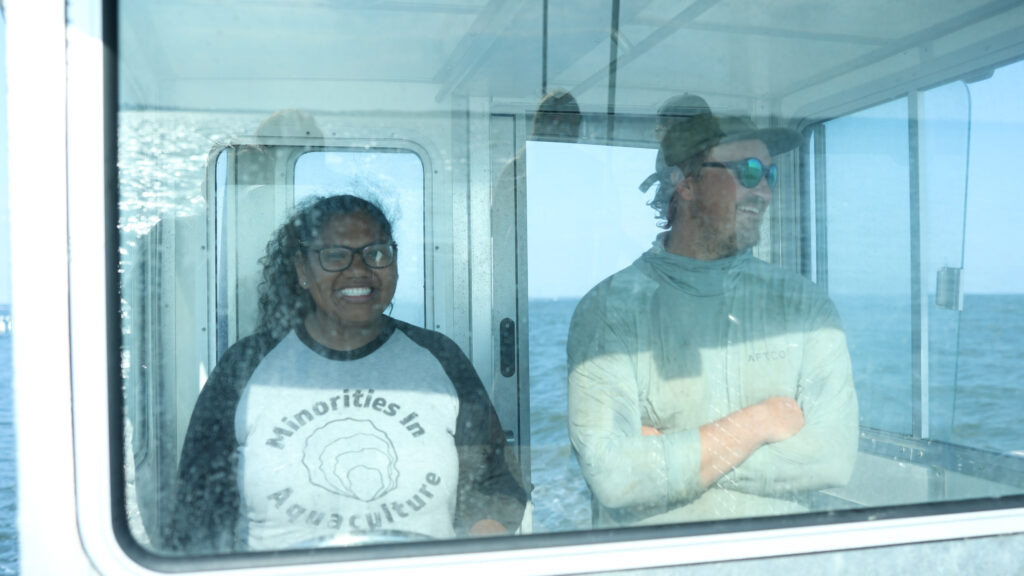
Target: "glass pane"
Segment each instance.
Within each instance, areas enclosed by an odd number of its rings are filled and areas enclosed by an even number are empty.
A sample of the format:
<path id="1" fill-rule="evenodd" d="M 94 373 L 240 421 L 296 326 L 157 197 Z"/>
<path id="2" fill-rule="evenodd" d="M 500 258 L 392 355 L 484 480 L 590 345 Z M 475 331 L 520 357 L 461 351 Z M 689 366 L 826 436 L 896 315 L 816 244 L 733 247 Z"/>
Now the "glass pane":
<path id="1" fill-rule="evenodd" d="M 827 186 L 827 274 L 829 291 L 843 314 L 860 402 L 862 430 L 861 453 L 852 480 L 839 494 L 855 494 L 882 480 L 886 488 L 877 491 L 870 501 L 889 503 L 975 498 L 1020 492 L 1021 460 L 1013 458 L 1021 441 L 1006 403 L 1016 406 L 1014 388 L 1003 386 L 1004 370 L 1015 371 L 1014 360 L 1007 360 L 1005 344 L 1015 339 L 1003 330 L 1008 318 L 1016 318 L 1018 282 L 1002 274 L 999 282 L 985 276 L 1003 268 L 1006 242 L 1016 231 L 1009 223 L 1014 217 L 991 191 L 1003 188 L 972 163 L 1010 160 L 1005 154 L 1007 127 L 989 132 L 992 126 L 1020 114 L 1000 100 L 1013 90 L 1005 83 L 998 97 L 991 88 L 999 83 L 990 78 L 971 84 L 953 83 L 915 95 L 915 106 L 904 99 L 825 123 Z M 989 97 L 980 108 L 973 95 L 976 91 Z M 1001 79 L 1011 77 L 1015 67 L 997 71 Z M 983 276 L 972 290 L 971 271 Z M 993 140 L 978 137 L 977 133 L 1001 135 Z"/>
<path id="2" fill-rule="evenodd" d="M 583 295 L 601 280 L 625 267 L 649 247 L 658 230 L 651 210 L 636 187 L 652 171 L 656 150 L 554 142 L 530 141 L 526 147 L 530 281 L 529 321 L 530 343 L 531 446 L 534 490 L 534 531 L 584 530 L 591 526 L 590 493 L 564 435 L 568 427 L 565 347 L 572 314 Z M 575 228 L 566 225 L 564 218 L 551 218 L 556 214 L 568 215 L 588 225 Z"/>
<path id="3" fill-rule="evenodd" d="M 913 401 L 912 392 L 910 219 L 907 102 L 903 99 L 826 123 L 827 158 L 826 163 L 828 258 L 828 290 L 842 316 L 854 370 L 862 426 L 909 434 L 912 426 Z"/>
<path id="4" fill-rule="evenodd" d="M 922 410 L 928 414 L 928 420 L 922 423 L 922 435 L 946 441 L 952 440 L 953 407 L 957 382 L 957 367 L 959 356 L 959 333 L 961 318 L 965 215 L 969 158 L 970 102 L 967 86 L 961 82 L 926 91 L 921 95 L 919 114 L 922 216 L 927 225 L 922 231 L 922 286 L 921 290 L 922 316 L 926 322 L 928 333 L 926 353 L 929 369 L 922 376 L 922 386 L 928 393 L 922 397 Z"/>
<path id="5" fill-rule="evenodd" d="M 1024 62 L 996 69 L 991 78 L 968 84 L 971 116 L 969 189 L 966 209 L 967 215 L 965 257 L 965 293 L 960 332 L 955 401 L 952 418 L 953 440 L 958 443 L 1019 456 L 1024 452 L 1024 436 L 1019 425 L 1019 407 L 1024 405 L 1024 387 L 1020 384 L 1024 369 L 1019 321 L 1024 315 L 1024 260 L 1016 256 L 1017 248 L 1024 240 L 1024 231 L 1019 224 L 1024 216 L 1024 208 L 1003 176 L 1005 167 L 1015 165 L 1015 143 L 1024 136 L 1024 104 L 1011 94 L 1020 94 L 1024 81 Z"/>

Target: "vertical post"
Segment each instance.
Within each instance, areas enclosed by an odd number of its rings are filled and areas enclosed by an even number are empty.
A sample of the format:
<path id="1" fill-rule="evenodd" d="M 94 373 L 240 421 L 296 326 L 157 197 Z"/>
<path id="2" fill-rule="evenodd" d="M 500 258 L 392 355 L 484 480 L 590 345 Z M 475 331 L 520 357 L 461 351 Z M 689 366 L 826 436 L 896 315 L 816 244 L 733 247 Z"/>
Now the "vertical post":
<path id="1" fill-rule="evenodd" d="M 815 224 L 814 229 L 816 250 L 814 255 L 815 275 L 815 280 L 817 284 L 827 291 L 829 286 L 828 269 L 827 205 L 826 138 L 826 129 L 824 124 L 819 124 L 814 130 L 814 145 L 813 156 L 815 177 L 814 190 L 814 212 Z"/>
<path id="2" fill-rule="evenodd" d="M 928 295 L 922 251 L 923 224 L 922 219 L 923 194 L 920 185 L 919 110 L 921 94 L 915 91 L 908 95 L 909 190 L 910 212 L 911 282 L 911 332 L 912 376 L 912 430 L 914 435 L 923 438 L 929 437 L 928 399 Z"/>
<path id="3" fill-rule="evenodd" d="M 13 338 L 13 413 L 18 415 L 16 436 L 19 548 L 22 570 L 33 573 L 86 573 L 91 569 L 81 546 L 84 537 L 78 523 L 93 502 L 102 500 L 110 491 L 109 484 L 103 494 L 88 493 L 91 502 L 76 499 L 76 480 L 89 481 L 75 477 L 74 432 L 70 416 L 73 408 L 71 381 L 70 271 L 89 273 L 84 264 L 103 270 L 103 259 L 90 258 L 103 253 L 104 231 L 93 227 L 81 228 L 68 220 L 70 201 L 103 223 L 102 185 L 74 198 L 68 192 L 68 108 L 76 114 L 87 108 L 94 120 L 102 115 L 101 102 L 93 98 L 76 101 L 67 98 L 69 76 L 78 81 L 79 64 L 95 64 L 99 51 L 80 56 L 68 48 L 66 4 L 62 1 L 5 1 L 9 166 L 12 314 L 18 333 Z M 83 281 L 78 306 L 100 324 L 87 327 L 96 346 L 88 350 L 99 359 L 81 379 L 105 385 L 105 320 L 102 272 Z M 102 147 L 91 139 L 93 166 L 79 164 L 74 168 L 89 178 L 102 178 Z M 73 261 L 69 258 L 71 236 L 87 247 L 75 246 L 75 256 L 89 255 Z M 108 456 L 106 445 L 98 445 L 94 460 L 102 464 Z M 97 406 L 105 411 L 107 398 L 100 392 Z M 73 75 L 68 67 L 69 55 L 75 56 Z M 45 453 L 46 458 L 21 456 Z M 77 349 L 75 360 L 86 354 Z M 38 414 L 49 414 L 53 418 L 37 418 Z"/>
<path id="4" fill-rule="evenodd" d="M 541 96 L 546 95 L 548 91 L 548 4 L 548 0 L 544 0 L 542 10 L 542 77 Z"/>
<path id="5" fill-rule="evenodd" d="M 613 140 L 614 132 L 614 120 L 616 92 L 619 25 L 620 4 L 618 0 L 613 0 L 612 9 L 610 39 L 609 70 L 608 90 L 607 139 L 610 144 Z"/>

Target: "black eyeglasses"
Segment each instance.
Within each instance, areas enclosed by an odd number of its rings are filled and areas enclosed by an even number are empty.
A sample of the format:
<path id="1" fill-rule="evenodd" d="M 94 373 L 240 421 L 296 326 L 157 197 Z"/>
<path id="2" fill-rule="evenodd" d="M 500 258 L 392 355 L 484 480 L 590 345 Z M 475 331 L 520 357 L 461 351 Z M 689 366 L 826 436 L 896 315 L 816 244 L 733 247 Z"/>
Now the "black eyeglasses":
<path id="1" fill-rule="evenodd" d="M 747 159 L 731 162 L 704 162 L 701 167 L 715 167 L 731 170 L 739 183 L 746 188 L 755 188 L 764 177 L 769 187 L 773 191 L 778 177 L 778 167 L 774 164 L 766 167 L 758 158 L 747 158 Z"/>
<path id="2" fill-rule="evenodd" d="M 354 254 L 358 254 L 368 268 L 375 269 L 385 268 L 394 263 L 397 252 L 397 242 L 389 243 L 373 243 L 356 248 L 344 246 L 334 246 L 318 248 L 314 248 L 304 245 L 307 249 L 318 254 L 319 263 L 324 270 L 330 272 L 341 272 L 350 267 L 353 261 Z"/>

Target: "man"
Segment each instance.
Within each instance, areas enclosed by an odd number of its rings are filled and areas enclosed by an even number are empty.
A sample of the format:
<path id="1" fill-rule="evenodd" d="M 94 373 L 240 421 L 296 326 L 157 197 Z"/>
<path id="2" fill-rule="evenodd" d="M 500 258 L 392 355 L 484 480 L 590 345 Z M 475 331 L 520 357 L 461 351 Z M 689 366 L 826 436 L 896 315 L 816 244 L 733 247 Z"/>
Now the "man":
<path id="1" fill-rule="evenodd" d="M 796 500 L 801 493 L 844 484 L 849 479 L 857 450 L 857 406 L 845 338 L 834 305 L 813 283 L 756 259 L 751 255 L 778 174 L 771 157 L 796 147 L 800 138 L 788 130 L 760 130 L 746 117 L 715 117 L 699 97 L 700 108 L 691 115 L 677 119 L 660 142 L 667 172 L 655 202 L 667 229 L 636 262 L 593 288 L 575 310 L 568 341 L 570 438 L 595 501 L 596 526 L 664 523 L 790 513 L 806 510 Z"/>

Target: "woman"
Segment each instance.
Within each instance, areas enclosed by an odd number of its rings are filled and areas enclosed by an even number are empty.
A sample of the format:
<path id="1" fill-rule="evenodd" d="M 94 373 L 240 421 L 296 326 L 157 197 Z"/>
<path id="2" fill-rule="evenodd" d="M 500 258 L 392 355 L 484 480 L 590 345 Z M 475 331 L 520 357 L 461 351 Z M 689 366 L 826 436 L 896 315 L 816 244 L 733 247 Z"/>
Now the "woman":
<path id="1" fill-rule="evenodd" d="M 220 360 L 199 398 L 188 430 L 179 467 L 178 502 L 168 544 L 188 552 L 282 548 L 321 542 L 342 534 L 404 532 L 440 538 L 514 531 L 520 522 L 526 497 L 507 452 L 501 426 L 479 379 L 465 355 L 449 338 L 385 316 L 397 285 L 397 249 L 388 219 L 376 205 L 352 195 L 316 199 L 297 210 L 267 246 L 260 295 L 259 330 L 231 347 Z"/>

